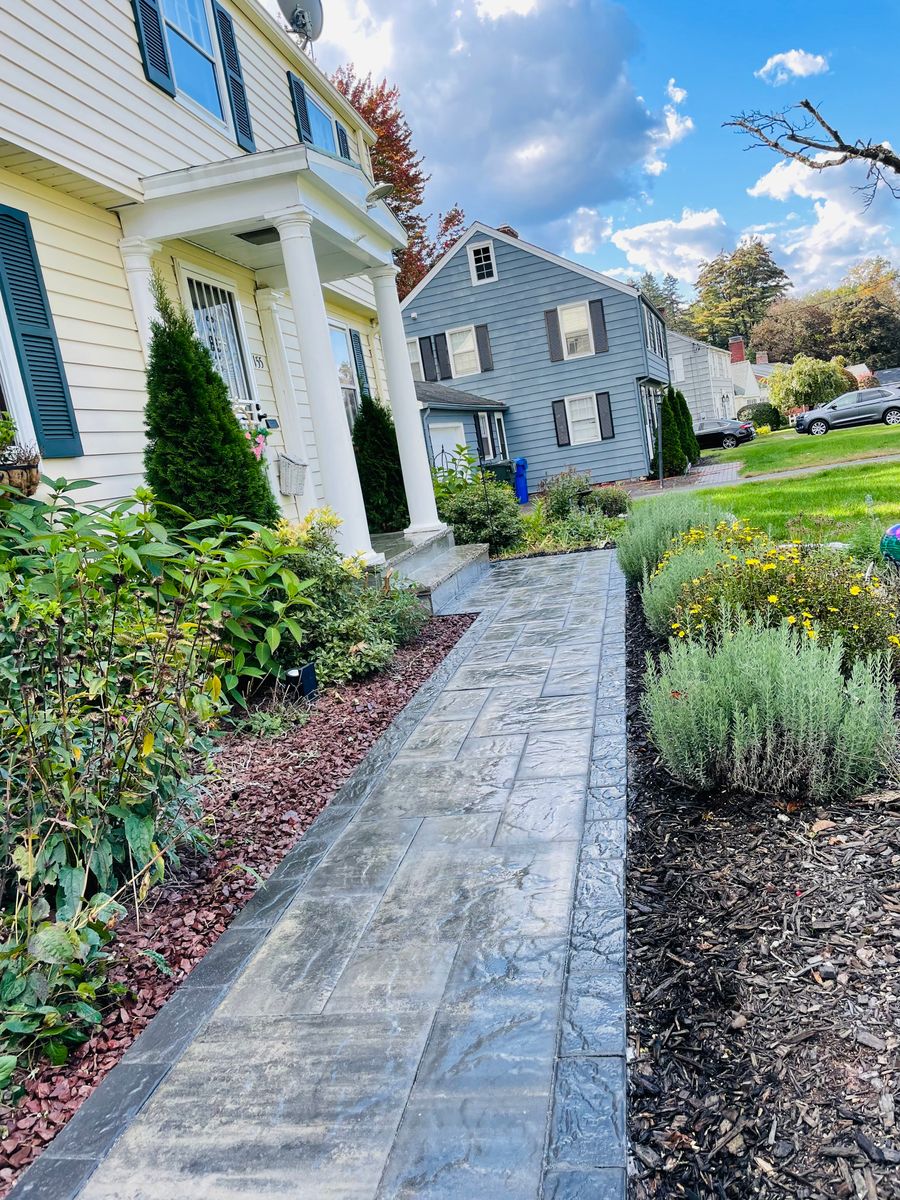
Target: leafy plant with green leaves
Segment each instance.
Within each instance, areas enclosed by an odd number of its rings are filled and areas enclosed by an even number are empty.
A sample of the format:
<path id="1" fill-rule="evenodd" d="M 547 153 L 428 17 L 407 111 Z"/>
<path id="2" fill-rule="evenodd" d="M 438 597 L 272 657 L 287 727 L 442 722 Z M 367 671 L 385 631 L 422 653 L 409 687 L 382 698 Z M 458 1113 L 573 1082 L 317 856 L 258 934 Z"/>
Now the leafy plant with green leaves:
<path id="1" fill-rule="evenodd" d="M 460 444 L 455 447 L 455 453 L 442 465 L 432 467 L 432 479 L 438 511 L 440 511 L 443 505 L 459 492 L 465 489 L 478 475 L 478 460 L 465 444 Z"/>
<path id="2" fill-rule="evenodd" d="M 457 544 L 486 543 L 492 555 L 519 545 L 523 538 L 522 516 L 513 488 L 484 474 L 439 501 L 438 510 L 440 517 L 452 527 Z"/>
<path id="3" fill-rule="evenodd" d="M 364 391 L 353 427 L 353 444 L 369 529 L 375 533 L 401 530 L 410 523 L 395 426 L 389 409 Z"/>
<path id="4" fill-rule="evenodd" d="M 625 526 L 617 540 L 617 554 L 620 566 L 629 582 L 639 583 L 656 568 L 674 537 L 696 527 L 711 528 L 724 517 L 724 512 L 704 498 L 685 493 L 675 492 L 639 502 L 632 508 Z"/>
<path id="5" fill-rule="evenodd" d="M 13 446 L 16 440 L 17 434 L 16 424 L 10 414 L 0 411 L 0 462 L 6 461 L 5 454 L 8 449 Z"/>

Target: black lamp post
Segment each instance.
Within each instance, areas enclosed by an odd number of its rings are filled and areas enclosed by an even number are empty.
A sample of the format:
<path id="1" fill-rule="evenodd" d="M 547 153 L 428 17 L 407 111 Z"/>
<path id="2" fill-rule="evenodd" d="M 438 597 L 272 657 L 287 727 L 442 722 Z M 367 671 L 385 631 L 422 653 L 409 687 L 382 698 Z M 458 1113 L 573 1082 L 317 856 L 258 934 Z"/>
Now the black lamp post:
<path id="1" fill-rule="evenodd" d="M 658 390 L 655 397 L 657 420 L 657 449 L 658 471 L 659 482 L 660 488 L 664 488 L 663 444 L 662 429 L 662 418 L 663 396 L 662 390 Z"/>

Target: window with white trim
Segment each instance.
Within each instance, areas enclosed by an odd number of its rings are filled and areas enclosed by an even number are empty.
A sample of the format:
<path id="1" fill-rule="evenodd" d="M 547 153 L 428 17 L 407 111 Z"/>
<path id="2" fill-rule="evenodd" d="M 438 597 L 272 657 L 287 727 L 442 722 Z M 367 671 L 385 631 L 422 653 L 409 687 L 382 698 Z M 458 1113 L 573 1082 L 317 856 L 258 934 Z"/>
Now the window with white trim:
<path id="1" fill-rule="evenodd" d="M 409 356 L 413 379 L 417 381 L 424 381 L 424 370 L 419 342 L 417 338 L 407 339 L 407 347 Z"/>
<path id="2" fill-rule="evenodd" d="M 497 436 L 496 441 L 498 452 L 498 456 L 503 459 L 508 459 L 509 455 L 506 434 L 504 416 L 500 413 L 495 413 L 495 424 Z"/>
<path id="3" fill-rule="evenodd" d="M 454 330 L 447 331 L 448 348 L 451 366 L 452 378 L 479 373 L 480 364 L 474 325 Z"/>
<path id="4" fill-rule="evenodd" d="M 570 445 L 578 445 L 602 440 L 595 393 L 578 395 L 565 397 L 566 410 L 569 429 Z"/>
<path id="5" fill-rule="evenodd" d="M 671 358 L 671 375 L 673 382 L 678 382 L 683 381 L 685 377 L 684 364 L 684 357 L 680 354 L 674 354 Z"/>
<path id="6" fill-rule="evenodd" d="M 329 329 L 331 346 L 344 403 L 348 424 L 352 430 L 360 406 L 359 383 L 356 373 L 348 329 L 344 326 L 330 325 Z"/>
<path id="7" fill-rule="evenodd" d="M 167 43 L 177 90 L 220 120 L 225 120 L 220 91 L 216 58 L 213 46 L 207 0 L 160 0 Z"/>
<path id="8" fill-rule="evenodd" d="M 482 449 L 485 459 L 492 459 L 497 457 L 497 451 L 494 443 L 489 416 L 487 412 L 482 411 L 477 413 L 477 417 Z"/>
<path id="9" fill-rule="evenodd" d="M 476 285 L 497 280 L 497 272 L 493 245 L 490 241 L 467 246 L 468 252 L 470 272 L 472 283 Z"/>
<path id="10" fill-rule="evenodd" d="M 236 298 L 231 289 L 188 274 L 186 281 L 194 322 L 201 340 L 210 350 L 215 368 L 225 382 L 231 403 L 242 426 L 248 429 L 256 427 L 257 415 L 240 330 Z"/>
<path id="11" fill-rule="evenodd" d="M 558 308 L 563 347 L 564 358 L 569 359 L 593 354 L 594 350 L 588 301 L 581 301 L 576 303 L 564 305 Z"/>

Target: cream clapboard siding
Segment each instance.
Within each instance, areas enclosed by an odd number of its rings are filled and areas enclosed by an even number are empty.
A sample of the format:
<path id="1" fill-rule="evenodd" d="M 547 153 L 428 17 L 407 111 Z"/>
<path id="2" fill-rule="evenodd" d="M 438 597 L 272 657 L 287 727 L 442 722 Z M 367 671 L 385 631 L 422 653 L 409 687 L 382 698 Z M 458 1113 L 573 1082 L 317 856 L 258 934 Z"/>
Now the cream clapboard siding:
<path id="1" fill-rule="evenodd" d="M 61 187 L 65 182 L 45 159 L 95 183 L 80 193 L 112 204 L 114 196 L 140 198 L 142 177 L 242 155 L 231 129 L 230 112 L 226 124 L 167 94 L 145 79 L 131 4 L 123 0 L 72 0 L 49 6 L 41 0 L 20 0 L 0 6 L 0 69 L 4 83 L 0 100 L 0 138 L 6 145 L 0 153 L 0 162 Z M 324 90 L 304 54 L 292 60 L 233 4 L 226 2 L 235 24 L 258 151 L 296 143 L 298 138 L 286 77 L 287 68 L 311 78 L 313 90 Z M 360 130 L 342 115 L 342 123 L 351 126 L 353 144 L 362 162 Z M 221 85 L 223 107 L 227 110 L 227 94 Z"/>
<path id="2" fill-rule="evenodd" d="M 128 495 L 141 483 L 145 392 L 144 364 L 118 244 L 121 234 L 117 216 L 0 168 L 0 202 L 29 213 L 85 453 L 81 457 L 46 460 L 44 471 L 56 477 L 97 480 L 97 487 L 79 494 L 87 501 L 99 501 Z"/>

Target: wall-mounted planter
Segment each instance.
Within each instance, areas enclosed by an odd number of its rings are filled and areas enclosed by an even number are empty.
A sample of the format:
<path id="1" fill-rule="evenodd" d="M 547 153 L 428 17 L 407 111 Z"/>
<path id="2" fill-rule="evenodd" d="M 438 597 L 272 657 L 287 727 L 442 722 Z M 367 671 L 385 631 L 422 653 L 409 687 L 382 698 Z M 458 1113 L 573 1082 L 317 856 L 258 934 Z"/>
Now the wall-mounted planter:
<path id="1" fill-rule="evenodd" d="M 27 464 L 4 463 L 0 460 L 0 490 L 7 488 L 14 488 L 28 497 L 33 495 L 39 486 L 40 478 L 40 466 L 38 462 Z"/>

